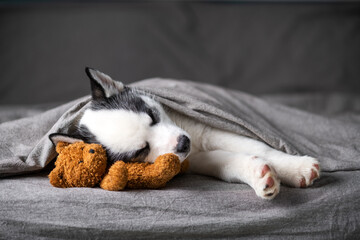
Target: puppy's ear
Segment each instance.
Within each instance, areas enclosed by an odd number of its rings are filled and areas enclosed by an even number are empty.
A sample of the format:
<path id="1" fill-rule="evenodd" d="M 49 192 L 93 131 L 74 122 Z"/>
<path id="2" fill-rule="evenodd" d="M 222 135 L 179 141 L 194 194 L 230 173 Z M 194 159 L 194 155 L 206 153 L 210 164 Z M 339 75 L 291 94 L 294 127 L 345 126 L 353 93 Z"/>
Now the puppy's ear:
<path id="1" fill-rule="evenodd" d="M 103 99 L 108 98 L 121 92 L 124 88 L 124 87 L 123 83 L 114 80 L 109 76 L 95 69 L 90 68 L 86 66 L 85 72 L 86 70 L 86 73 L 90 79 L 91 84 L 92 98 L 95 100 L 99 100 Z"/>
<path id="2" fill-rule="evenodd" d="M 72 143 L 79 142 L 84 142 L 81 139 L 73 137 L 72 136 L 60 133 L 54 133 L 49 135 L 49 138 L 52 142 L 56 148 L 56 150 L 59 154 L 63 148 Z"/>

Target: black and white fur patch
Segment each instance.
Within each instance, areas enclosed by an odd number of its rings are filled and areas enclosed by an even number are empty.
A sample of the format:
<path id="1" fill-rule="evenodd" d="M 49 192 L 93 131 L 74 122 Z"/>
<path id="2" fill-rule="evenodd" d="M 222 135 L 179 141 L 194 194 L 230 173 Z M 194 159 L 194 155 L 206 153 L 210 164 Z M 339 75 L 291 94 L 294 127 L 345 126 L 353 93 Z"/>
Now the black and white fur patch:
<path id="1" fill-rule="evenodd" d="M 86 71 L 91 80 L 92 94 L 93 99 L 89 108 L 84 113 L 79 122 L 77 130 L 77 135 L 85 141 L 91 143 L 100 143 L 105 147 L 110 162 L 114 162 L 119 160 L 128 161 L 144 161 L 153 162 L 156 157 L 164 153 L 177 153 L 183 158 L 187 155 L 190 150 L 190 142 L 186 132 L 175 125 L 167 116 L 161 105 L 145 93 L 122 85 L 122 84 L 111 83 L 109 75 L 101 76 L 102 73 L 96 70 L 87 69 Z M 185 147 L 180 148 L 184 151 L 179 152 L 178 139 L 185 139 Z"/>

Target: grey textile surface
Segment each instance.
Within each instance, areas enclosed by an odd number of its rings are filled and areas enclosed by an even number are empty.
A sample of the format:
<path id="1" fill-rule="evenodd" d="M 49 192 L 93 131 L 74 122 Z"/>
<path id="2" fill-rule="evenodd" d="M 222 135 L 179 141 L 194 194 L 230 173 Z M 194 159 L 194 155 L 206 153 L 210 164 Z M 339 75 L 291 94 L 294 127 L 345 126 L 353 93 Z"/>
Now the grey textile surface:
<path id="1" fill-rule="evenodd" d="M 344 110 L 338 105 L 331 109 L 332 104 L 326 105 L 321 96 L 299 98 L 268 96 L 265 100 L 246 94 L 195 83 L 154 79 L 135 83 L 134 86 L 158 95 L 158 100 L 170 107 L 214 126 L 258 137 L 276 147 L 293 152 L 298 151 L 304 153 L 316 151 L 323 168 L 322 178 L 309 189 L 296 189 L 282 186 L 279 196 L 272 201 L 265 201 L 258 198 L 250 187 L 244 184 L 230 184 L 211 178 L 189 174 L 177 177 L 170 182 L 165 189 L 110 192 L 97 188 L 58 189 L 51 186 L 47 178 L 48 168 L 39 173 L 1 178 L 0 183 L 0 239 L 46 239 L 50 238 L 71 239 L 165 239 L 176 238 L 199 239 L 253 237 L 271 239 L 291 238 L 296 239 L 355 239 L 360 233 L 360 202 L 359 111 L 359 95 L 333 95 L 324 99 L 343 99 L 346 103 Z M 88 96 L 61 106 L 27 118 L 4 122 L 0 125 L 1 147 L 0 174 L 30 171 L 41 168 L 54 157 L 46 135 L 48 131 L 66 130 L 79 113 L 78 111 L 88 102 Z M 320 113 L 316 113 L 315 106 L 319 106 Z M 310 105 L 303 102 L 313 100 Z M 314 111 L 303 111 L 310 107 Z M 310 141 L 305 141 L 304 136 L 308 137 Z M 24 160 L 29 153 L 29 160 Z M 317 143 L 316 149 L 312 141 Z M 296 107 L 288 107 L 283 104 Z"/>
<path id="2" fill-rule="evenodd" d="M 132 86 L 155 95 L 156 99 L 166 106 L 174 110 L 211 126 L 261 140 L 275 148 L 293 154 L 299 153 L 316 157 L 320 159 L 323 170 L 329 171 L 342 170 L 360 170 L 359 160 L 360 156 L 360 120 L 358 115 L 350 115 L 344 119 L 331 118 L 309 113 L 277 104 L 270 104 L 261 99 L 242 92 L 226 90 L 215 86 L 181 81 L 157 79 L 151 79 L 136 83 Z M 56 155 L 52 144 L 48 137 L 50 133 L 59 132 L 72 134 L 77 121 L 89 102 L 89 96 L 74 101 L 32 117 L 3 123 L 0 126 L 1 143 L 0 160 L 0 177 L 37 170 L 46 166 Z"/>
<path id="3" fill-rule="evenodd" d="M 282 186 L 279 194 L 273 201 L 266 201 L 257 197 L 252 189 L 245 184 L 230 184 L 215 179 L 197 175 L 185 175 L 174 178 L 163 190 L 133 190 L 118 192 L 105 191 L 99 188 L 84 188 L 62 189 L 51 187 L 45 173 L 33 175 L 12 177 L 0 180 L 0 239 L 146 239 L 235 239 L 244 238 L 267 239 L 358 239 L 360 232 L 360 171 L 340 171 L 331 173 L 323 173 L 322 178 L 309 189 L 290 188 Z"/>

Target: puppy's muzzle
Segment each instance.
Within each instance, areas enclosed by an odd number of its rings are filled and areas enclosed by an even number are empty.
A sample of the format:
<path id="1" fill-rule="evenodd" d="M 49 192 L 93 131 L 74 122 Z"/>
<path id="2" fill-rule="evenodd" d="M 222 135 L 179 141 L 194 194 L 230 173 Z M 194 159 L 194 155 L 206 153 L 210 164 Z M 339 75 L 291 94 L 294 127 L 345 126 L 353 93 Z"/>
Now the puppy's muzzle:
<path id="1" fill-rule="evenodd" d="M 176 152 L 182 155 L 187 155 L 189 153 L 190 149 L 190 139 L 185 135 L 180 135 L 177 140 L 178 140 L 178 142 L 176 148 Z"/>

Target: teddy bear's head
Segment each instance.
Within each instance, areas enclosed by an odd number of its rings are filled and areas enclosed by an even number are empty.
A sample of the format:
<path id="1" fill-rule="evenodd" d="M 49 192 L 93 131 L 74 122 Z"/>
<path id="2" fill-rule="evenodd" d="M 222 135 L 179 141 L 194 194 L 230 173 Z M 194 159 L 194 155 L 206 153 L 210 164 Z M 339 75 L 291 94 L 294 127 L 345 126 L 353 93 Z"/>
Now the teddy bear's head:
<path id="1" fill-rule="evenodd" d="M 88 144 L 81 141 L 74 142 L 70 145 L 71 141 L 66 142 L 60 137 L 52 136 L 51 139 L 56 146 L 57 153 L 59 154 L 55 163 L 55 167 L 49 175 L 50 182 L 53 186 L 60 187 L 92 187 L 100 182 L 106 170 L 107 162 L 106 152 L 100 144 Z"/>

